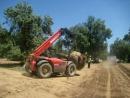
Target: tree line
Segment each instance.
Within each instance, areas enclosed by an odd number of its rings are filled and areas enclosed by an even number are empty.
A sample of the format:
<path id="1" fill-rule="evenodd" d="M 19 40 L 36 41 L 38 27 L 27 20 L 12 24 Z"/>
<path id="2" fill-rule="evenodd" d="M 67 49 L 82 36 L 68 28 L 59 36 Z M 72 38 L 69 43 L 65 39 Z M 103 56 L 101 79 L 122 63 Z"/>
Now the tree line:
<path id="1" fill-rule="evenodd" d="M 7 20 L 3 23 L 8 25 L 9 29 L 4 28 L 1 24 L 0 27 L 0 57 L 3 57 L 12 59 L 17 60 L 21 60 L 23 59 L 40 44 L 52 34 L 51 26 L 54 24 L 53 19 L 49 16 L 44 16 L 42 17 L 37 15 L 33 13 L 33 10 L 31 6 L 26 2 L 21 2 L 13 6 L 8 8 L 4 10 L 4 15 L 6 19 Z M 110 28 L 109 28 L 105 25 L 105 21 L 94 17 L 93 16 L 89 16 L 87 20 L 85 22 L 77 24 L 68 28 L 71 32 L 72 33 L 64 34 L 53 46 L 53 51 L 66 54 L 71 52 L 72 51 L 78 51 L 82 53 L 83 54 L 91 55 L 94 59 L 99 58 L 105 59 L 106 58 L 108 54 L 107 49 L 108 44 L 107 43 L 107 39 L 111 38 L 112 34 L 112 32 Z"/>
<path id="2" fill-rule="evenodd" d="M 128 33 L 124 35 L 123 39 L 119 39 L 119 38 L 115 40 L 113 44 L 111 45 L 110 49 L 110 53 L 111 55 L 115 55 L 120 61 L 125 62 L 130 62 L 130 28 L 128 32 Z"/>

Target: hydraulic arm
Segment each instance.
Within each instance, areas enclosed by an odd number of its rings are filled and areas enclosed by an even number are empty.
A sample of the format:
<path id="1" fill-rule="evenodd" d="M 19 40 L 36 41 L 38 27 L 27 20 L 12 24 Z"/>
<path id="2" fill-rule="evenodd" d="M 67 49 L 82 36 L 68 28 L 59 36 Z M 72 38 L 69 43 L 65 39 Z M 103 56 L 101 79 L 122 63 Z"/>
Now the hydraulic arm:
<path id="1" fill-rule="evenodd" d="M 45 52 L 48 48 L 52 46 L 54 42 L 58 39 L 65 33 L 70 33 L 70 31 L 69 30 L 65 28 L 61 28 L 58 32 L 54 33 L 50 38 L 45 41 L 38 47 L 33 51 L 32 55 L 36 57 L 40 56 L 41 54 Z"/>
<path id="2" fill-rule="evenodd" d="M 36 57 L 40 56 L 40 55 L 46 51 L 49 47 L 51 47 L 54 42 L 58 39 L 59 39 L 59 38 L 62 34 L 63 30 L 62 32 L 62 29 L 61 29 L 53 35 L 48 39 L 41 44 L 38 48 L 36 48 L 32 54 Z"/>

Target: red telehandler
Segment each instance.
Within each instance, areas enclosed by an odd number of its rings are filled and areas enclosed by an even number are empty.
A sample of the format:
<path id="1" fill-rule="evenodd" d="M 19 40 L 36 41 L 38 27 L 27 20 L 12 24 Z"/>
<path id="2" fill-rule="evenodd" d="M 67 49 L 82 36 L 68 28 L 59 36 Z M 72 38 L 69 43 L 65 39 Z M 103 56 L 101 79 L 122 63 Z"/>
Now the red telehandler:
<path id="1" fill-rule="evenodd" d="M 64 60 L 57 58 L 53 57 L 49 57 L 39 56 L 43 53 L 50 47 L 52 46 L 55 41 L 61 37 L 64 33 L 68 33 L 70 31 L 65 28 L 61 28 L 58 32 L 55 33 L 49 38 L 45 41 L 32 52 L 32 54 L 30 54 L 26 60 L 25 66 L 24 66 L 27 72 L 31 74 L 36 74 L 41 78 L 45 78 L 49 77 L 53 74 L 58 73 L 62 73 L 68 76 L 74 76 L 76 72 L 76 66 L 72 61 L 68 60 Z"/>

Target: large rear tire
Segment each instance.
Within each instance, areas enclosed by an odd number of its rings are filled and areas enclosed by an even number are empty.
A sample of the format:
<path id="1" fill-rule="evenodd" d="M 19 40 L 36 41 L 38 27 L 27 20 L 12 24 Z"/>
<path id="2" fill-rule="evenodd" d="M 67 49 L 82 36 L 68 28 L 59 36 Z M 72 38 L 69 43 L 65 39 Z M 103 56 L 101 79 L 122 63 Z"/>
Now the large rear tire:
<path id="1" fill-rule="evenodd" d="M 42 63 L 39 67 L 38 65 L 38 69 L 37 72 L 39 77 L 42 78 L 47 78 L 51 76 L 52 74 L 52 66 L 48 63 Z"/>
<path id="2" fill-rule="evenodd" d="M 66 71 L 66 75 L 69 76 L 74 76 L 76 73 L 76 65 L 73 63 L 71 63 L 67 66 Z"/>

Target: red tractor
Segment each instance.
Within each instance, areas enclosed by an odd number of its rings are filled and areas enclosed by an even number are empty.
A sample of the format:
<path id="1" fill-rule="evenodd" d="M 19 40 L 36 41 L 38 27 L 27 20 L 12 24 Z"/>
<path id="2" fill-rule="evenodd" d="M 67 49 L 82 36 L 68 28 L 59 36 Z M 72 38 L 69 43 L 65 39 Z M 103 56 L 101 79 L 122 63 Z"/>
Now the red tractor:
<path id="1" fill-rule="evenodd" d="M 61 29 L 57 32 L 53 34 L 50 38 L 45 41 L 38 47 L 34 50 L 32 54 L 31 53 L 27 59 L 26 58 L 25 68 L 27 72 L 33 74 L 33 73 L 37 74 L 40 78 L 45 78 L 49 77 L 53 74 L 58 73 L 62 73 L 68 76 L 74 76 L 76 72 L 76 66 L 72 61 L 68 60 L 64 60 L 57 58 L 53 57 L 49 57 L 39 56 L 43 53 L 50 47 L 52 46 L 55 41 L 65 33 L 66 33 L 70 32 L 66 29 L 62 29 L 64 28 Z"/>

